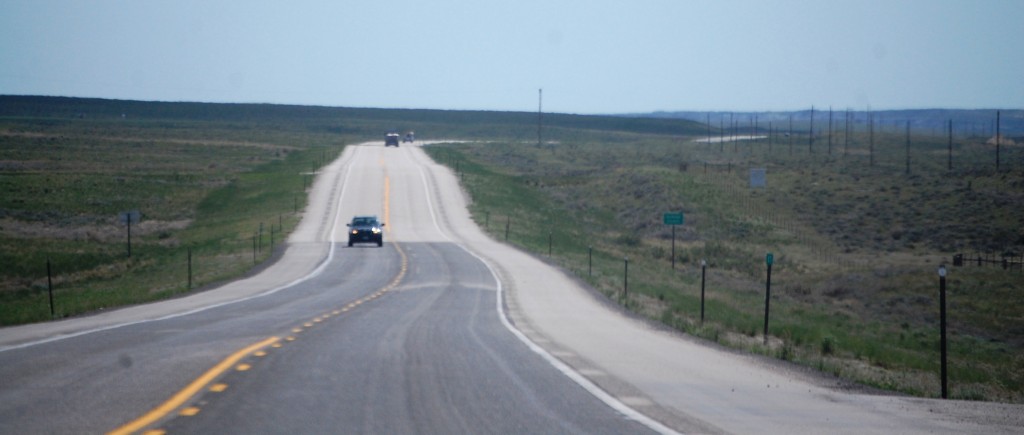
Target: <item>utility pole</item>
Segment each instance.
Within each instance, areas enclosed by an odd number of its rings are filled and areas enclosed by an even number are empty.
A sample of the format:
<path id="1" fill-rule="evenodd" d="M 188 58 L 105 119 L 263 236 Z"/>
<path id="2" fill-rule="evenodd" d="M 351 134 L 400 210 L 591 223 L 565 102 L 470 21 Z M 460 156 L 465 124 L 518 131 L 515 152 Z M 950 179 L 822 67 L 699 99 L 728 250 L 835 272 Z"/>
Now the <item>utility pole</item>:
<path id="1" fill-rule="evenodd" d="M 868 108 L 869 126 L 869 166 L 874 166 L 874 153 L 873 155 L 874 147 L 874 128 L 873 115 Z"/>
<path id="2" fill-rule="evenodd" d="M 953 138 L 953 130 L 952 121 L 953 120 L 949 119 L 948 124 L 948 162 L 947 169 L 952 171 L 952 160 Z"/>
<path id="3" fill-rule="evenodd" d="M 735 142 L 735 126 L 734 122 L 733 113 L 730 113 L 730 129 L 731 133 L 730 138 L 730 142 Z"/>
<path id="4" fill-rule="evenodd" d="M 844 153 L 843 151 L 844 156 L 848 154 L 849 135 L 850 111 L 848 107 L 845 115 L 844 132 L 845 130 L 844 139 Z"/>
<path id="5" fill-rule="evenodd" d="M 1002 142 L 999 139 L 999 111 L 995 111 L 995 172 L 999 172 L 999 142 Z"/>
<path id="6" fill-rule="evenodd" d="M 537 137 L 538 139 L 537 146 L 540 147 L 542 146 L 542 89 L 538 89 L 538 124 Z"/>
<path id="7" fill-rule="evenodd" d="M 789 133 L 788 135 L 789 139 L 789 154 L 792 155 L 793 149 L 793 115 L 791 114 L 789 118 Z"/>
<path id="8" fill-rule="evenodd" d="M 708 112 L 707 115 L 707 120 L 706 124 L 707 128 L 707 140 L 708 148 L 710 148 L 711 144 L 711 129 L 710 112 Z"/>
<path id="9" fill-rule="evenodd" d="M 720 117 L 720 126 L 719 124 L 720 132 L 720 153 L 725 151 L 724 150 L 724 140 L 725 136 L 724 119 L 724 115 L 723 113 Z"/>
<path id="10" fill-rule="evenodd" d="M 906 175 L 910 175 L 910 122 L 909 119 L 906 123 L 906 167 L 905 169 Z"/>
<path id="11" fill-rule="evenodd" d="M 813 154 L 814 131 L 813 129 L 814 125 L 814 106 L 812 105 L 810 113 L 810 117 L 809 140 L 809 153 Z"/>
<path id="12" fill-rule="evenodd" d="M 832 139 L 833 117 L 833 111 L 831 105 L 829 108 L 829 116 L 828 139 L 828 155 L 831 155 L 832 143 Z"/>

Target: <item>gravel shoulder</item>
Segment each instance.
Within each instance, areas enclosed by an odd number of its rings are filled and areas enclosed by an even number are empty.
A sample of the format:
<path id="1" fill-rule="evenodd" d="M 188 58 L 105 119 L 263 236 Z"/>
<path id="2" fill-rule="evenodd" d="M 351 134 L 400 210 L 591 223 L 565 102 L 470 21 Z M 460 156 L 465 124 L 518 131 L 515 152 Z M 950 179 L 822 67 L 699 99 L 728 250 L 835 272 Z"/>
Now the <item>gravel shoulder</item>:
<path id="1" fill-rule="evenodd" d="M 538 345 L 621 402 L 679 431 L 710 433 L 1019 433 L 1024 424 L 1024 406 L 993 403 L 931 400 L 879 394 L 786 364 L 733 351 L 697 340 L 627 314 L 583 286 L 578 280 L 537 258 L 489 238 L 471 221 L 466 206 L 469 201 L 451 171 L 432 162 L 417 146 L 403 147 L 422 169 L 442 227 L 452 238 L 487 261 L 499 276 L 504 290 L 503 307 L 517 329 Z M 335 240 L 339 190 L 353 149 L 349 149 L 317 175 L 303 220 L 277 261 L 253 275 L 210 290 L 167 301 L 119 309 L 60 321 L 0 329 L 0 351 L 202 310 L 271 292 L 314 274 L 330 253 L 330 241 Z"/>
<path id="2" fill-rule="evenodd" d="M 337 205 L 336 200 L 352 150 L 348 148 L 341 156 L 319 172 L 309 191 L 309 204 L 298 227 L 292 234 L 283 250 L 271 260 L 242 278 L 212 288 L 194 292 L 186 296 L 158 302 L 114 309 L 52 322 L 7 327 L 0 329 L 0 351 L 78 336 L 101 330 L 106 330 L 159 319 L 180 316 L 278 291 L 309 277 L 325 262 L 330 254 L 330 243 L 334 238 Z"/>
<path id="3" fill-rule="evenodd" d="M 699 340 L 625 313 L 581 284 L 577 279 L 539 259 L 487 237 L 470 219 L 466 206 L 469 200 L 450 171 L 417 151 L 416 160 L 426 168 L 445 227 L 455 233 L 451 236 L 489 262 L 501 278 L 505 293 L 504 307 L 517 328 L 537 344 L 625 404 L 680 431 L 708 433 L 1008 433 L 1019 433 L 1024 424 L 1024 406 L 992 403 L 920 399 L 879 392 L 780 361 L 749 355 Z"/>

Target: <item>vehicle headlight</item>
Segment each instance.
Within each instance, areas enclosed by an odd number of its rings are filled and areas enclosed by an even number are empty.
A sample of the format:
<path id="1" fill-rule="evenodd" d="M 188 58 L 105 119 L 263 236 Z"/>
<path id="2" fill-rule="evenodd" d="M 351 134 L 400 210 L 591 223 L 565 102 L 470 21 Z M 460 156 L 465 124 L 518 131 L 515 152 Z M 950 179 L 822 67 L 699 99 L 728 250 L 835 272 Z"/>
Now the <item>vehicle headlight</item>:
<path id="1" fill-rule="evenodd" d="M 375 227 L 371 229 L 374 234 L 379 234 L 381 231 L 381 229 L 376 227 Z"/>
<path id="2" fill-rule="evenodd" d="M 351 233 L 352 235 L 356 235 L 358 234 L 358 230 L 353 229 L 352 231 L 351 229 Z"/>

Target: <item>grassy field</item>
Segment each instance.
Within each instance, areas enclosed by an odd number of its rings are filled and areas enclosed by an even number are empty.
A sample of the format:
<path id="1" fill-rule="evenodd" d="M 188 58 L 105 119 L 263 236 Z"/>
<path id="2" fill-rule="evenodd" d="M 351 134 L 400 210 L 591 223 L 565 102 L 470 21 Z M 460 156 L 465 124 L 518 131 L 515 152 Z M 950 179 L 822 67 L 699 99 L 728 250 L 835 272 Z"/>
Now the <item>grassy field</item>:
<path id="1" fill-rule="evenodd" d="M 188 291 L 188 250 L 192 250 L 193 288 L 237 276 L 269 257 L 272 231 L 278 245 L 298 221 L 295 211 L 305 204 L 304 188 L 313 169 L 342 150 L 344 140 L 338 137 L 312 137 L 274 138 L 255 125 L 217 124 L 171 123 L 142 120 L 20 120 L 0 119 L 0 161 L 3 165 L 0 182 L 0 263 L 4 264 L 0 285 L 0 324 L 6 325 L 51 319 L 46 268 L 49 260 L 54 291 L 54 317 L 64 317 L 106 308 L 164 298 Z M 124 211 L 139 211 L 142 220 L 132 225 L 130 258 L 128 254 L 128 227 L 118 219 Z M 262 225 L 263 232 L 255 259 L 251 241 Z"/>
<path id="2" fill-rule="evenodd" d="M 938 395 L 938 264 L 949 265 L 950 383 L 954 398 L 1024 402 L 1024 272 L 992 266 L 951 267 L 952 253 L 1019 259 L 1024 247 L 1024 149 L 1004 147 L 1002 172 L 994 172 L 992 147 L 979 138 L 956 137 L 953 170 L 947 170 L 947 139 L 915 134 L 910 147 L 910 174 L 906 170 L 906 139 L 900 128 L 855 129 L 849 140 L 837 133 L 830 153 L 823 135 L 811 145 L 806 134 L 744 142 L 696 143 L 708 130 L 692 121 L 544 114 L 544 146 L 537 146 L 536 113 L 361 109 L 243 104 L 154 103 L 107 100 L 0 96 L 0 326 L 51 320 L 46 275 L 47 258 L 53 270 L 55 318 L 180 295 L 240 275 L 269 258 L 271 235 L 279 243 L 298 223 L 311 173 L 341 152 L 346 143 L 379 139 L 383 130 L 416 131 L 418 139 L 457 138 L 481 141 L 428 147 L 434 158 L 459 170 L 471 196 L 473 217 L 499 240 L 509 228 L 509 240 L 559 264 L 627 308 L 699 337 L 793 361 L 871 385 L 928 397 Z M 769 345 L 762 344 L 766 252 L 774 253 Z M 672 229 L 662 224 L 662 213 L 684 211 L 686 222 L 676 232 L 676 269 L 671 269 Z M 138 209 L 143 220 L 132 227 L 132 257 L 127 257 L 126 230 L 117 215 Z M 704 323 L 700 323 L 700 259 L 708 261 Z M 746 184 L 750 168 L 766 168 L 767 188 L 752 189 Z M 188 250 L 193 256 L 193 290 L 187 287 Z M 623 294 L 625 259 L 629 260 L 629 297 Z"/>
<path id="3" fill-rule="evenodd" d="M 1002 151 L 1011 168 L 995 173 L 990 149 L 978 143 L 984 138 L 959 138 L 954 146 L 954 170 L 948 171 L 946 138 L 918 137 L 911 142 L 911 173 L 907 175 L 905 134 L 875 131 L 873 165 L 868 132 L 855 132 L 845 153 L 837 136 L 830 156 L 821 137 L 812 153 L 805 134 L 791 152 L 785 136 L 762 140 L 719 144 L 695 143 L 692 137 L 653 135 L 555 136 L 556 146 L 501 142 L 444 145 L 429 148 L 434 158 L 459 170 L 473 199 L 473 217 L 496 238 L 504 239 L 507 224 L 510 242 L 547 257 L 630 309 L 706 339 L 796 362 L 874 386 L 929 397 L 939 395 L 938 265 L 945 263 L 949 270 L 950 385 L 953 398 L 1024 402 L 1024 272 L 996 267 L 952 267 L 951 256 L 957 252 L 1020 256 L 1024 249 L 1024 153 L 1018 148 Z M 763 345 L 766 252 L 774 253 L 769 345 Z M 686 222 L 675 234 L 676 266 L 673 271 L 671 229 L 662 223 L 663 212 L 684 211 Z M 768 186 L 763 189 L 748 188 L 749 168 L 766 168 Z M 701 259 L 707 260 L 705 322 L 700 322 Z M 629 258 L 628 297 L 624 296 L 626 259 Z"/>
<path id="4" fill-rule="evenodd" d="M 282 241 L 296 225 L 306 201 L 306 189 L 316 169 L 340 153 L 346 143 L 378 139 L 388 130 L 417 131 L 419 139 L 446 137 L 485 139 L 500 137 L 522 140 L 536 136 L 536 114 L 503 112 L 362 109 L 254 104 L 167 103 L 54 97 L 0 96 L 0 270 L 0 326 L 36 322 L 176 296 L 242 275 L 271 256 L 270 243 Z M 546 119 L 553 131 L 591 132 L 666 132 L 697 125 L 689 121 L 625 119 L 552 114 Z M 119 219 L 121 212 L 138 211 L 143 218 L 132 226 L 131 257 L 128 253 L 128 228 Z M 189 251 L 192 258 L 192 284 L 189 288 Z M 49 285 L 52 281 L 54 303 L 51 315 Z M 47 280 L 47 262 L 53 278 Z"/>

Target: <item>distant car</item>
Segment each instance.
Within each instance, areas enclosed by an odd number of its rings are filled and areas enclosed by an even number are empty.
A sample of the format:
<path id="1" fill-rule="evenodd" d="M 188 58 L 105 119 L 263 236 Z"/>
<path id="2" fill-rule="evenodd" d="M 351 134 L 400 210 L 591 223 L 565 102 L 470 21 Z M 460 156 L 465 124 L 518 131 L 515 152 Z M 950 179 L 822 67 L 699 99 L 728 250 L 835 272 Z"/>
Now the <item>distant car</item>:
<path id="1" fill-rule="evenodd" d="M 350 223 L 346 224 L 349 228 L 348 237 L 348 246 L 351 247 L 356 243 L 375 243 L 379 248 L 383 243 L 383 227 L 385 224 L 380 222 L 376 216 L 355 216 Z"/>
<path id="2" fill-rule="evenodd" d="M 415 138 L 414 132 L 409 132 L 404 136 L 403 141 L 403 142 L 407 142 L 411 143 L 414 142 L 414 136 Z"/>
<path id="3" fill-rule="evenodd" d="M 390 146 L 399 147 L 400 135 L 397 133 L 391 132 L 393 133 L 387 133 L 385 139 L 385 147 Z"/>

